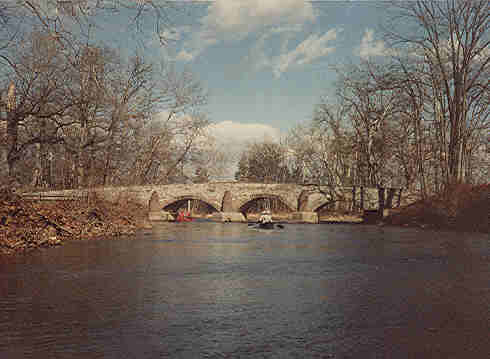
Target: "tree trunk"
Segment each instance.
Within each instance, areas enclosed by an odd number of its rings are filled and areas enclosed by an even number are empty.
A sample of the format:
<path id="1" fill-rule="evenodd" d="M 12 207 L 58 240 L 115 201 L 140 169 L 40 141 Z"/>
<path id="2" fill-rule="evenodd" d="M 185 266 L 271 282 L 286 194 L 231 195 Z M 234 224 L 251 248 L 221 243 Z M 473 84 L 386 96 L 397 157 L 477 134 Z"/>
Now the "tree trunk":
<path id="1" fill-rule="evenodd" d="M 449 170 L 449 180 L 450 184 L 456 183 L 460 182 L 461 177 L 461 167 L 460 138 L 460 130 L 459 119 L 455 118 L 457 114 L 454 114 L 451 120 L 451 125 L 450 138 L 448 150 Z"/>
<path id="2" fill-rule="evenodd" d="M 403 188 L 400 188 L 398 193 L 397 206 L 398 207 L 402 206 L 401 205 L 401 200 Z"/>
<path id="3" fill-rule="evenodd" d="M 396 189 L 394 188 L 389 188 L 388 190 L 387 197 L 385 203 L 385 208 L 391 209 L 392 207 L 393 209 L 393 200 L 395 193 Z"/>
<path id="4" fill-rule="evenodd" d="M 363 211 L 364 209 L 364 188 L 362 185 L 360 188 L 360 211 Z"/>
<path id="5" fill-rule="evenodd" d="M 81 119 L 80 127 L 79 140 L 77 152 L 77 187 L 80 188 L 84 186 L 86 174 L 85 171 L 85 163 L 86 165 L 85 157 L 86 159 L 85 152 L 85 146 L 87 142 L 88 134 L 88 128 L 86 119 Z"/>
<path id="6" fill-rule="evenodd" d="M 356 209 L 356 188 L 354 185 L 352 188 L 352 205 L 351 210 L 353 213 Z"/>
<path id="7" fill-rule="evenodd" d="M 18 122 L 16 117 L 13 111 L 9 111 L 7 115 L 7 155 L 8 173 L 9 177 L 15 177 L 15 165 L 18 159 Z"/>
<path id="8" fill-rule="evenodd" d="M 380 220 L 381 218 L 382 220 L 384 211 L 385 205 L 385 188 L 379 187 L 378 188 L 378 214 Z"/>

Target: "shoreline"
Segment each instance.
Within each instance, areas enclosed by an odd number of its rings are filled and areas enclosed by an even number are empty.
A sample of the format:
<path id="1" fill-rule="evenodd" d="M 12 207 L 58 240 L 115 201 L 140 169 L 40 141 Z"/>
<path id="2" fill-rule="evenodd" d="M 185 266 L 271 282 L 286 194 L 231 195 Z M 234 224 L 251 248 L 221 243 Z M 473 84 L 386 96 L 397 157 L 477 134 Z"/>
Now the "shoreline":
<path id="1" fill-rule="evenodd" d="M 91 232 L 91 226 L 84 227 L 80 233 L 67 235 L 60 233 L 55 230 L 39 231 L 36 236 L 29 238 L 13 239 L 3 238 L 0 226 L 0 257 L 6 257 L 28 254 L 39 249 L 59 246 L 68 241 L 115 240 L 133 235 L 142 230 L 152 230 L 154 224 L 146 220 L 137 224 L 119 225 L 114 226 L 109 223 L 105 223 L 101 229 L 95 232 Z M 362 221 L 330 220 L 321 220 L 318 224 L 340 225 L 373 226 L 400 228 L 413 228 L 431 231 L 439 231 L 460 232 L 480 234 L 488 232 L 462 230 L 456 227 L 443 227 L 429 224 L 419 223 L 393 224 L 389 222 L 381 221 L 377 223 L 366 223 Z M 283 224 L 299 224 L 282 220 L 277 223 Z M 304 223 L 309 225 L 311 223 Z"/>
<path id="2" fill-rule="evenodd" d="M 148 209 L 127 199 L 122 199 L 116 204 L 94 198 L 89 201 L 77 201 L 39 202 L 26 200 L 5 189 L 0 189 L 0 257 L 28 253 L 36 249 L 57 246 L 68 240 L 89 240 L 114 239 L 134 234 L 139 230 L 151 230 L 154 224 L 148 220 Z M 388 216 L 373 223 L 363 221 L 361 214 L 337 213 L 320 214 L 319 219 L 320 224 L 374 225 L 407 228 L 416 228 L 424 230 L 476 233 L 489 233 L 490 184 L 474 187 L 462 186 L 424 201 L 419 201 L 407 206 L 392 210 Z M 281 223 L 289 223 L 280 213 L 274 219 Z"/>
<path id="3" fill-rule="evenodd" d="M 22 255 L 41 248 L 47 248 L 60 245 L 64 242 L 70 240 L 85 240 L 116 239 L 120 237 L 133 234 L 139 229 L 148 228 L 150 224 L 147 219 L 147 211 L 141 206 L 126 200 L 116 204 L 94 199 L 86 202 L 77 201 L 40 202 L 25 200 L 10 191 L 3 189 L 0 192 L 0 256 Z"/>

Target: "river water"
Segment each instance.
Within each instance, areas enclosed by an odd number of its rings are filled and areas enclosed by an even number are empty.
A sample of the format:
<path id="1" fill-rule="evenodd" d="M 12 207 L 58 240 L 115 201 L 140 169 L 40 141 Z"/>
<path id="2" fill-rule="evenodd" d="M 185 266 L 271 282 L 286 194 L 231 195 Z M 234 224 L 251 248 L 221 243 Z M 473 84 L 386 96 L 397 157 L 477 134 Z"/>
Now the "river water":
<path id="1" fill-rule="evenodd" d="M 271 231 L 253 230 L 245 224 L 197 223 L 167 223 L 127 239 L 71 242 L 24 256 L 0 260 L 0 358 L 331 358 L 488 358 L 490 353 L 490 243 L 487 235 L 421 231 L 416 229 L 353 225 L 286 225 L 285 230 Z"/>

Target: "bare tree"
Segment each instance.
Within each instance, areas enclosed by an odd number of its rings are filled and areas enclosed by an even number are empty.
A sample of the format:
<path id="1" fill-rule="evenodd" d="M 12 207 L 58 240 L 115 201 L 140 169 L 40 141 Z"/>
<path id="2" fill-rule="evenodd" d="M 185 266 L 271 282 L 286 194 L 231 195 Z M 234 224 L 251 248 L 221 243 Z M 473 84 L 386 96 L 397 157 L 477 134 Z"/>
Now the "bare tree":
<path id="1" fill-rule="evenodd" d="M 143 127 L 147 118 L 151 116 L 152 111 L 158 102 L 153 93 L 155 84 L 152 78 L 153 72 L 153 66 L 144 62 L 140 56 L 134 56 L 125 67 L 125 71 L 121 71 L 122 64 L 116 64 L 111 71 L 111 77 L 105 89 L 107 100 L 105 114 L 105 120 L 102 126 L 105 136 L 102 149 L 103 154 L 101 158 L 102 185 L 113 184 L 117 182 L 116 178 L 123 176 L 120 172 L 124 169 L 125 153 L 131 147 L 139 128 Z"/>
<path id="2" fill-rule="evenodd" d="M 490 9 L 488 1 L 480 0 L 447 0 L 441 1 L 427 0 L 404 2 L 394 2 L 394 7 L 397 11 L 397 16 L 389 18 L 398 24 L 386 31 L 387 37 L 400 52 L 412 54 L 412 61 L 417 61 L 422 64 L 419 80 L 427 83 L 427 95 L 433 99 L 433 115 L 437 125 L 438 137 L 442 146 L 441 155 L 447 161 L 444 169 L 447 173 L 446 183 L 458 182 L 464 180 L 465 158 L 469 158 L 467 143 L 474 128 L 488 128 L 488 113 L 483 106 L 488 93 L 488 78 L 490 59 L 489 15 Z M 393 29 L 406 28 L 402 25 L 408 25 L 411 30 L 401 33 Z M 477 125 L 471 124 L 476 121 Z"/>
<path id="3" fill-rule="evenodd" d="M 266 183 L 286 183 L 291 181 L 291 174 L 290 169 L 287 164 L 287 149 L 281 144 L 269 141 L 250 143 L 242 153 L 239 163 L 239 167 L 235 177 L 239 180 L 244 181 Z"/>
<path id="4" fill-rule="evenodd" d="M 367 61 L 358 66 L 352 66 L 350 71 L 343 70 L 338 72 L 339 80 L 338 95 L 347 114 L 346 118 L 350 121 L 352 128 L 355 132 L 355 150 L 358 154 L 358 173 L 362 185 L 377 186 L 384 187 L 392 183 L 396 172 L 392 149 L 392 134 L 396 127 L 394 123 L 399 111 L 399 91 L 391 79 L 391 73 L 387 68 L 387 64 L 380 65 Z"/>
<path id="5" fill-rule="evenodd" d="M 195 175 L 193 181 L 197 180 L 201 182 L 206 178 L 208 181 L 222 179 L 228 172 L 234 161 L 233 154 L 227 152 L 228 149 L 220 146 L 216 138 L 208 132 L 208 126 L 206 126 L 196 144 L 192 154 L 190 163 L 191 171 L 194 170 Z"/>
<path id="6" fill-rule="evenodd" d="M 351 184 L 377 186 L 403 186 L 420 191 L 425 198 L 431 191 L 439 191 L 446 185 L 460 181 L 474 182 L 483 173 L 488 173 L 488 149 L 489 109 L 489 37 L 488 28 L 489 6 L 487 1 L 453 0 L 436 1 L 419 0 L 406 2 L 394 1 L 392 6 L 396 11 L 387 18 L 393 25 L 385 32 L 393 47 L 386 53 L 388 60 L 379 58 L 347 67 L 338 68 L 337 91 L 334 102 L 324 99 L 316 106 L 314 119 L 319 127 L 308 126 L 297 133 L 295 128 L 288 140 L 297 161 L 304 168 L 308 168 L 308 178 L 331 189 L 348 180 Z"/>
<path id="7" fill-rule="evenodd" d="M 153 88 L 153 100 L 154 106 L 145 126 L 141 129 L 143 136 L 135 149 L 135 155 L 131 163 L 131 170 L 134 174 L 132 178 L 137 178 L 140 184 L 151 183 L 168 183 L 185 180 L 184 167 L 189 163 L 196 162 L 196 153 L 199 149 L 202 139 L 207 136 L 205 129 L 209 122 L 206 115 L 202 110 L 207 101 L 207 94 L 195 76 L 188 70 L 179 73 L 171 66 L 163 64 L 159 73 L 154 73 L 155 84 Z"/>
<path id="8" fill-rule="evenodd" d="M 60 55 L 59 48 L 53 45 L 49 35 L 41 32 L 33 32 L 28 40 L 18 45 L 16 56 L 12 58 L 9 77 L 11 80 L 8 110 L 6 119 L 7 125 L 7 160 L 10 175 L 15 175 L 15 166 L 24 151 L 30 146 L 51 143 L 59 143 L 58 131 L 63 124 L 58 121 L 73 104 L 68 94 L 68 79 L 71 66 L 66 64 L 64 57 Z"/>
<path id="9" fill-rule="evenodd" d="M 165 140 L 162 145 L 167 147 L 176 163 L 166 164 L 168 174 L 189 158 L 194 146 L 194 139 L 207 122 L 197 108 L 205 103 L 206 96 L 189 71 L 179 74 L 168 67 L 162 67 L 168 72 L 160 75 L 158 84 L 155 68 L 137 55 L 128 63 L 118 58 L 112 50 L 100 43 L 96 45 L 93 40 L 103 28 L 102 20 L 107 14 L 129 17 L 128 32 L 136 37 L 147 32 L 149 23 L 163 45 L 167 43 L 166 32 L 171 26 L 172 14 L 184 6 L 171 1 L 158 0 L 137 2 L 127 0 L 99 1 L 24 0 L 0 3 L 0 60 L 4 88 L 12 82 L 9 106 L 4 95 L 0 104 L 5 114 L 0 120 L 1 128 L 5 127 L 2 136 L 6 139 L 5 156 L 12 174 L 16 172 L 14 167 L 23 154 L 31 156 L 23 158 L 21 168 L 34 158 L 33 184 L 52 182 L 49 178 L 52 159 L 62 168 L 63 185 L 75 186 L 124 182 L 124 159 L 129 156 L 133 163 L 142 164 L 128 154 L 128 149 L 143 141 L 141 137 L 150 119 L 163 110 L 168 110 L 169 116 L 165 124 L 165 134 L 158 138 L 171 139 L 172 147 Z M 141 174 L 150 171 L 161 174 L 153 165 L 143 164 Z M 65 182 L 67 172 L 70 178 Z"/>

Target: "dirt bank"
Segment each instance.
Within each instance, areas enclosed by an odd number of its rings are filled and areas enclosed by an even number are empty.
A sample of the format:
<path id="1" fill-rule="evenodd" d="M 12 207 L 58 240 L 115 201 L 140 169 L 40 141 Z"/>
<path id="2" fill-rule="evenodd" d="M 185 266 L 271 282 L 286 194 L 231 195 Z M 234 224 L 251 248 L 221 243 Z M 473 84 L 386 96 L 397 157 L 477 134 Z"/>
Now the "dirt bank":
<path id="1" fill-rule="evenodd" d="M 122 235 L 131 234 L 138 228 L 151 226 L 147 220 L 147 209 L 131 201 L 123 200 L 116 204 L 103 201 L 94 197 L 89 199 L 76 201 L 31 201 L 23 199 L 6 189 L 0 189 L 0 255 L 4 255 L 28 252 L 37 248 L 58 245 L 67 240 L 106 238 L 116 238 Z"/>
<path id="2" fill-rule="evenodd" d="M 97 198 L 75 201 L 31 201 L 23 199 L 6 189 L 0 189 L 0 255 L 5 255 L 28 252 L 37 248 L 59 245 L 68 240 L 106 238 L 116 238 L 120 236 L 134 233 L 136 229 L 152 227 L 147 220 L 147 208 L 124 198 L 116 203 L 110 203 Z M 383 221 L 386 225 L 411 226 L 432 229 L 490 233 L 489 215 L 490 211 L 490 184 L 478 186 L 460 185 L 452 187 L 441 194 L 392 211 Z"/>
<path id="3" fill-rule="evenodd" d="M 489 214 L 490 216 L 490 184 L 480 185 L 481 186 L 460 185 L 452 186 L 442 193 L 431 197 L 426 200 L 418 201 L 412 204 L 393 211 L 383 222 L 390 225 L 414 226 L 431 229 L 450 230 L 456 231 L 473 232 L 490 233 Z"/>

